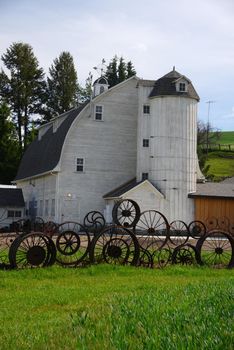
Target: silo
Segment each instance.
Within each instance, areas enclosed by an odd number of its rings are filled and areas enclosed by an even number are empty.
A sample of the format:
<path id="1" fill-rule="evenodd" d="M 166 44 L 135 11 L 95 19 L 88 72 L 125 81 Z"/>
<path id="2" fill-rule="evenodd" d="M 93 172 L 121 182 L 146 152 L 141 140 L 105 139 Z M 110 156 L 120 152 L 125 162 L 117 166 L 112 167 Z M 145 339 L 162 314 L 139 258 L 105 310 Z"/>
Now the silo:
<path id="1" fill-rule="evenodd" d="M 151 113 L 150 124 L 150 156 L 149 179 L 162 193 L 165 197 L 162 208 L 169 221 L 176 220 L 182 220 L 188 223 L 194 219 L 194 202 L 188 197 L 188 193 L 196 191 L 197 151 L 196 152 L 197 138 L 197 104 L 199 97 L 189 79 L 173 69 L 172 71 L 156 81 L 154 86 L 149 96 Z"/>

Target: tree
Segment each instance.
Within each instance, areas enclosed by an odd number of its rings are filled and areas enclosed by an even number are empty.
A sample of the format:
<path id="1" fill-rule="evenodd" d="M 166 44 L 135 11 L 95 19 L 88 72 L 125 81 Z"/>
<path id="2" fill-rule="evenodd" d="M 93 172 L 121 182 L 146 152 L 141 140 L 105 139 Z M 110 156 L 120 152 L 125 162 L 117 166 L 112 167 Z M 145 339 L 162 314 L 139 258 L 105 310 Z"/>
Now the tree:
<path id="1" fill-rule="evenodd" d="M 0 74 L 0 95 L 6 100 L 10 107 L 13 119 L 17 129 L 19 144 L 21 151 L 27 146 L 27 138 L 33 114 L 39 113 L 45 97 L 45 85 L 43 69 L 39 67 L 38 61 L 34 54 L 31 46 L 25 43 L 20 42 L 18 43 L 13 43 L 1 57 L 4 64 L 9 71 L 9 76 L 3 70 Z"/>
<path id="2" fill-rule="evenodd" d="M 131 61 L 127 62 L 127 79 L 131 77 L 136 75 L 136 72 L 133 65 Z"/>
<path id="3" fill-rule="evenodd" d="M 110 87 L 114 86 L 123 81 L 131 77 L 132 76 L 136 75 L 136 72 L 131 61 L 127 62 L 127 65 L 125 62 L 123 57 L 119 58 L 115 55 L 108 65 L 107 67 L 106 76 L 107 79 Z"/>
<path id="4" fill-rule="evenodd" d="M 1 102 L 0 107 L 0 136 L 1 134 L 0 143 L 0 183 L 5 184 L 9 184 L 14 178 L 16 174 L 19 163 L 20 157 L 20 152 L 19 143 L 18 143 L 16 130 L 14 124 L 9 120 L 10 114 L 10 110 L 5 102 Z"/>
<path id="5" fill-rule="evenodd" d="M 200 169 L 201 169 L 204 175 L 208 176 L 208 172 L 210 167 L 209 165 L 205 165 L 208 157 L 208 153 L 209 145 L 212 144 L 216 143 L 219 139 L 221 134 L 220 130 L 216 129 L 217 128 L 212 127 L 210 123 L 206 123 L 200 120 L 199 120 L 197 124 L 197 151 Z"/>
<path id="6" fill-rule="evenodd" d="M 122 82 L 122 81 L 126 80 L 126 65 L 124 61 L 123 57 L 120 57 L 119 61 L 118 70 L 118 83 Z"/>
<path id="7" fill-rule="evenodd" d="M 78 105 L 87 102 L 85 101 L 89 101 L 92 95 L 92 76 L 90 71 L 88 78 L 86 80 L 84 89 L 82 86 L 78 85 Z"/>
<path id="8" fill-rule="evenodd" d="M 78 88 L 77 75 L 74 64 L 73 58 L 69 52 L 62 52 L 59 57 L 55 59 L 49 70 L 50 77 L 48 77 L 47 82 L 47 91 L 48 95 L 47 110 L 47 118 L 49 119 L 54 115 L 58 115 L 63 113 L 76 106 L 77 104 L 77 98 Z"/>

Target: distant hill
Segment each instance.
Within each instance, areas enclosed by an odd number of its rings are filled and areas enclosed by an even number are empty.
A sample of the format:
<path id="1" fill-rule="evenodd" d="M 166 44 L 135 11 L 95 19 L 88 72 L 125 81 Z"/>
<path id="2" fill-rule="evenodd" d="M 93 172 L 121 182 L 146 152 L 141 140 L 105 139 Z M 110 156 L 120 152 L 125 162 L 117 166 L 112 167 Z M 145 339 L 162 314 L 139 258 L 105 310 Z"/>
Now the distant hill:
<path id="1" fill-rule="evenodd" d="M 218 143 L 223 144 L 234 144 L 234 131 L 222 131 L 221 134 L 221 136 L 219 140 L 218 139 Z"/>

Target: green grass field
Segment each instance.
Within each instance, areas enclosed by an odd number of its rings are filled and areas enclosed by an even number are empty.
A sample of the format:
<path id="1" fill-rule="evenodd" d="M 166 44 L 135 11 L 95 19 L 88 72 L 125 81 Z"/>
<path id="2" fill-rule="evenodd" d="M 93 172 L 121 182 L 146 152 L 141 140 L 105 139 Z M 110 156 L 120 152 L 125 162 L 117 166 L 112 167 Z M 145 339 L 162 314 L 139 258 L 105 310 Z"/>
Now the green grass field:
<path id="1" fill-rule="evenodd" d="M 234 152 L 227 152 L 215 151 L 213 152 L 209 152 L 209 156 L 207 162 L 206 160 L 206 165 L 210 165 L 210 167 L 208 173 L 210 175 L 214 175 L 214 180 L 221 180 L 222 178 L 234 176 Z"/>
<path id="2" fill-rule="evenodd" d="M 233 270 L 219 270 L 195 267 L 171 267 L 161 270 L 154 270 L 139 268 L 102 265 L 81 269 L 65 269 L 58 267 L 39 269 L 12 271 L 0 271 L 0 295 L 1 299 L 0 318 L 1 322 L 0 341 L 0 350 L 19 349 L 92 349 L 96 350 L 107 349 L 129 350 L 148 349 L 194 349 L 220 350 L 233 349 L 234 341 L 234 277 Z"/>
<path id="3" fill-rule="evenodd" d="M 226 132 L 221 132 L 221 136 L 219 140 L 218 139 L 217 143 L 222 144 L 234 144 L 234 131 L 224 131 Z"/>

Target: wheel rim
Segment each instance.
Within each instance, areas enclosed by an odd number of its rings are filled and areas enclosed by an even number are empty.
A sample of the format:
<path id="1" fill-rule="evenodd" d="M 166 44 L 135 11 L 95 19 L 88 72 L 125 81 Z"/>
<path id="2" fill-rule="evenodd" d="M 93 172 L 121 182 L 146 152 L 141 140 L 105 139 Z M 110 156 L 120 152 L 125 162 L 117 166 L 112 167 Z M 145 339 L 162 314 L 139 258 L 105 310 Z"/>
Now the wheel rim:
<path id="1" fill-rule="evenodd" d="M 138 221 L 140 216 L 140 209 L 137 203 L 136 202 L 132 200 L 127 199 L 116 203 L 113 208 L 112 214 L 113 220 L 116 225 L 122 226 L 128 228 L 134 227 Z"/>

